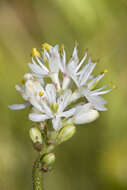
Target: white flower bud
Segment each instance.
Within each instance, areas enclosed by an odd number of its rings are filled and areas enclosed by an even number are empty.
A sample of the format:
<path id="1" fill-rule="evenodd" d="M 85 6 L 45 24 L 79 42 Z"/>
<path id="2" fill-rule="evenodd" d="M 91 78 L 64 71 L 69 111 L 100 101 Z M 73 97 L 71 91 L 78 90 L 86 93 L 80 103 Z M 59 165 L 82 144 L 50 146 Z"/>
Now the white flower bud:
<path id="1" fill-rule="evenodd" d="M 71 124 L 69 124 L 67 125 L 61 129 L 58 135 L 57 140 L 58 144 L 59 144 L 70 139 L 74 134 L 76 130 L 75 126 Z"/>
<path id="2" fill-rule="evenodd" d="M 24 78 L 25 80 L 29 80 L 33 79 L 33 77 L 31 73 L 26 73 L 25 75 L 24 73 Z"/>
<path id="3" fill-rule="evenodd" d="M 77 124 L 83 124 L 92 122 L 98 118 L 99 116 L 99 112 L 95 110 L 91 110 L 93 109 L 89 110 L 88 112 L 83 112 L 78 114 L 78 112 L 74 117 L 74 123 Z"/>
<path id="4" fill-rule="evenodd" d="M 34 127 L 30 129 L 29 132 L 30 137 L 33 143 L 38 143 L 42 144 L 42 137 L 41 133 L 38 128 Z"/>

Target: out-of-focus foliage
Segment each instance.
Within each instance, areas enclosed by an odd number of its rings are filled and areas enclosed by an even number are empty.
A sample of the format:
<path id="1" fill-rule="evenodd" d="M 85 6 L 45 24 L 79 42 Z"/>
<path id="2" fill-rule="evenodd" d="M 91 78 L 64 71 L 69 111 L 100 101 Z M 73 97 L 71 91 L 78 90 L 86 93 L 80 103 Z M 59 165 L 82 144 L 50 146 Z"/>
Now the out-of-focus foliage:
<path id="1" fill-rule="evenodd" d="M 29 110 L 13 112 L 8 109 L 9 104 L 24 102 L 14 88 L 14 85 L 21 82 L 23 74 L 28 71 L 27 64 L 30 60 L 30 54 L 32 47 L 39 47 L 45 41 L 51 44 L 64 44 L 69 56 L 70 56 L 76 39 L 79 44 L 79 54 L 83 55 L 85 48 L 89 48 L 89 52 L 96 59 L 101 59 L 95 72 L 99 72 L 106 68 L 110 71 L 105 78 L 105 83 L 112 80 L 119 87 L 107 96 L 109 111 L 101 113 L 101 117 L 95 122 L 78 128 L 75 136 L 70 141 L 65 143 L 59 147 L 56 152 L 57 160 L 54 170 L 50 173 L 45 175 L 45 188 L 49 190 L 51 189 L 56 190 L 78 190 L 82 190 L 86 189 L 91 190 L 101 189 L 106 190 L 122 190 L 127 189 L 127 128 L 126 124 L 127 118 L 127 106 L 126 102 L 127 92 L 126 84 L 127 80 L 127 0 L 74 0 L 16 0 L 1 0 L 0 3 L 0 190 L 27 190 L 32 188 L 31 177 L 31 166 L 36 156 L 30 142 L 28 131 L 31 124 L 28 120 L 27 114 Z"/>

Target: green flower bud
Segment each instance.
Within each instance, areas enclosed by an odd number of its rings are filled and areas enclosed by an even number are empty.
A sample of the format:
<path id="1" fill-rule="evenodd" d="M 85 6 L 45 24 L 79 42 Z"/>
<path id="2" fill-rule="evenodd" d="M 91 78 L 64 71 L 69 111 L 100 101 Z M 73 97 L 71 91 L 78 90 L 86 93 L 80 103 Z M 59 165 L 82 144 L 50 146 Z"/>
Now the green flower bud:
<path id="1" fill-rule="evenodd" d="M 33 143 L 38 143 L 42 144 L 42 136 L 40 130 L 36 127 L 34 127 L 30 129 L 29 132 L 30 137 Z"/>
<path id="2" fill-rule="evenodd" d="M 47 147 L 47 151 L 46 149 L 47 153 L 48 153 L 54 150 L 55 146 L 52 144 L 48 146 Z"/>
<path id="3" fill-rule="evenodd" d="M 59 145 L 61 143 L 65 141 L 66 141 L 71 138 L 74 134 L 76 130 L 75 126 L 71 124 L 69 124 L 67 125 L 61 129 L 57 137 L 57 141 Z"/>
<path id="4" fill-rule="evenodd" d="M 53 153 L 48 153 L 50 154 L 46 154 L 43 158 L 42 163 L 44 168 L 48 168 L 53 166 L 54 163 L 56 158 L 55 159 L 55 154 Z"/>

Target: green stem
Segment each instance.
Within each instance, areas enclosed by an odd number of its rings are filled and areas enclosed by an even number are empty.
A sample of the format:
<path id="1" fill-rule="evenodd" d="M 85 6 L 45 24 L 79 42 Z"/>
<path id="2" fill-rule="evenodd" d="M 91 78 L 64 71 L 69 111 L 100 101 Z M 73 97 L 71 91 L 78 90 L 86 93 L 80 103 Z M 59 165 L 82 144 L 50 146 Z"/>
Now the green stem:
<path id="1" fill-rule="evenodd" d="M 39 156 L 34 163 L 32 172 L 33 184 L 33 190 L 44 190 L 43 183 L 42 175 L 41 166 L 41 161 L 42 155 L 39 155 Z"/>

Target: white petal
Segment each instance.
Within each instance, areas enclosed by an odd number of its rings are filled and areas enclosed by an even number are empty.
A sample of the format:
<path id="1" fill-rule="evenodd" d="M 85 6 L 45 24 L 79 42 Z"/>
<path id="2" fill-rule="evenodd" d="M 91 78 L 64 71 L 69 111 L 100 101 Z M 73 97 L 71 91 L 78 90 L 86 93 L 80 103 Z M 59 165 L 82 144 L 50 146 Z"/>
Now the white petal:
<path id="1" fill-rule="evenodd" d="M 30 97 L 39 95 L 39 92 L 42 92 L 40 91 L 44 92 L 44 90 L 42 86 L 39 81 L 29 80 L 27 82 L 26 80 L 25 87 L 25 93 L 30 99 Z"/>
<path id="2" fill-rule="evenodd" d="M 60 85 L 59 76 L 58 78 L 58 73 L 52 73 L 50 76 L 53 82 L 56 86 L 56 87 L 58 90 L 61 89 Z"/>
<path id="3" fill-rule="evenodd" d="M 87 101 L 89 101 L 93 104 L 96 109 L 100 111 L 106 111 L 107 109 L 107 107 L 106 109 L 104 105 L 107 103 L 104 99 L 105 98 L 103 98 L 99 96 L 91 96 L 93 95 L 85 97 L 89 100 Z"/>
<path id="4" fill-rule="evenodd" d="M 87 57 L 87 53 L 86 53 L 78 65 L 75 71 L 76 72 L 77 72 L 85 61 Z"/>
<path id="5" fill-rule="evenodd" d="M 75 46 L 73 51 L 72 58 L 77 64 L 79 60 L 78 56 L 77 47 L 78 46 Z"/>
<path id="6" fill-rule="evenodd" d="M 63 80 L 62 88 L 63 90 L 67 89 L 71 81 L 71 79 L 69 77 L 65 76 Z"/>
<path id="7" fill-rule="evenodd" d="M 77 105 L 75 113 L 76 114 L 80 115 L 80 114 L 89 112 L 90 110 L 94 108 L 92 104 L 91 103 L 87 103 L 83 105 Z"/>
<path id="8" fill-rule="evenodd" d="M 44 121 L 50 118 L 51 117 L 46 116 L 48 115 L 42 114 L 30 113 L 29 115 L 29 119 L 35 122 L 39 122 Z"/>
<path id="9" fill-rule="evenodd" d="M 74 92 L 73 93 L 71 97 L 70 102 L 71 102 L 75 101 L 81 97 L 80 89 L 78 90 L 77 90 Z"/>
<path id="10" fill-rule="evenodd" d="M 35 63 L 36 64 L 28 63 L 28 65 L 31 71 L 35 76 L 39 77 L 39 78 L 44 76 L 48 74 L 48 72 L 46 71 L 38 65 Z"/>
<path id="11" fill-rule="evenodd" d="M 68 74 L 73 80 L 78 87 L 79 85 L 78 80 L 77 73 L 75 72 L 77 67 L 77 63 L 75 63 L 72 59 L 72 62 L 71 60 L 67 66 Z"/>
<path id="12" fill-rule="evenodd" d="M 93 78 L 88 84 L 88 88 L 92 88 L 90 87 L 95 84 L 96 82 L 96 84 L 104 77 L 104 73 L 101 74 Z"/>
<path id="13" fill-rule="evenodd" d="M 25 75 L 24 73 L 24 78 L 25 80 L 29 80 L 33 79 L 33 75 L 30 73 L 26 73 Z"/>
<path id="14" fill-rule="evenodd" d="M 61 123 L 61 119 L 58 117 L 57 117 L 52 120 L 53 128 L 57 131 L 62 127 Z"/>
<path id="15" fill-rule="evenodd" d="M 89 78 L 89 77 L 96 65 L 96 63 L 87 63 L 81 71 L 80 78 L 79 76 L 79 81 L 81 86 L 85 84 L 86 84 L 86 83 Z"/>
<path id="16" fill-rule="evenodd" d="M 72 94 L 71 90 L 67 90 L 69 89 L 65 90 L 64 94 L 59 97 L 58 102 L 58 113 L 64 112 L 63 111 L 66 107 L 68 104 L 70 100 L 71 94 Z"/>
<path id="17" fill-rule="evenodd" d="M 48 73 L 49 71 L 46 66 L 44 66 L 40 59 L 37 57 L 36 58 L 36 59 L 43 71 L 45 71 L 45 73 Z"/>
<path id="18" fill-rule="evenodd" d="M 103 90 L 108 87 L 108 85 L 104 85 L 104 86 L 93 91 L 90 92 L 101 92 L 99 91 Z"/>
<path id="19" fill-rule="evenodd" d="M 23 93 L 24 93 L 24 86 L 22 85 L 23 86 L 17 85 L 15 87 L 18 92 Z"/>
<path id="20" fill-rule="evenodd" d="M 30 102 L 35 108 L 41 112 L 45 113 L 45 111 L 42 107 L 40 103 L 35 96 L 32 96 L 32 98 L 31 96 L 29 100 Z"/>
<path id="21" fill-rule="evenodd" d="M 72 57 L 70 60 L 68 66 L 67 64 L 67 68 L 69 76 L 73 79 L 77 86 L 78 86 L 78 81 L 76 73 L 76 70 L 79 59 L 78 60 L 77 50 L 77 46 L 75 46 Z"/>
<path id="22" fill-rule="evenodd" d="M 64 71 L 66 67 L 66 53 L 63 47 L 62 59 L 63 67 Z"/>
<path id="23" fill-rule="evenodd" d="M 53 114 L 49 106 L 45 101 L 41 101 L 40 103 L 42 106 L 43 111 L 44 109 L 44 113 L 47 113 L 45 114 L 51 117 L 53 116 Z"/>
<path id="24" fill-rule="evenodd" d="M 21 85 L 16 85 L 15 87 L 18 92 L 21 93 L 22 97 L 27 101 L 28 99 L 27 95 L 25 93 L 25 89 L 24 85 L 19 86 Z"/>
<path id="25" fill-rule="evenodd" d="M 58 50 L 58 46 L 56 46 L 51 48 L 50 47 L 51 56 L 49 58 L 49 67 L 51 72 L 58 72 L 59 70 L 60 56 Z"/>
<path id="26" fill-rule="evenodd" d="M 63 51 L 61 57 L 61 61 L 59 63 L 59 67 L 61 71 L 61 72 L 66 73 L 67 72 L 66 69 L 66 54 L 64 48 L 61 50 Z"/>
<path id="27" fill-rule="evenodd" d="M 81 113 L 83 114 L 79 113 L 81 114 L 76 114 L 74 117 L 74 123 L 77 124 L 83 124 L 92 122 L 98 118 L 99 116 L 99 112 L 98 112 L 95 110 L 90 110 L 87 112 L 82 113 L 84 112 Z"/>
<path id="28" fill-rule="evenodd" d="M 69 110 L 61 113 L 60 114 L 56 114 L 60 117 L 66 117 L 67 118 L 72 116 L 72 114 L 73 116 L 76 110 L 76 108 L 73 108 Z"/>
<path id="29" fill-rule="evenodd" d="M 92 94 L 94 96 L 106 94 L 112 90 L 113 89 L 108 89 L 108 90 L 98 92 L 94 92 L 94 90 Z"/>
<path id="30" fill-rule="evenodd" d="M 8 107 L 12 110 L 20 110 L 24 109 L 29 105 L 27 104 L 14 104 L 9 106 Z"/>
<path id="31" fill-rule="evenodd" d="M 56 89 L 54 85 L 52 84 L 47 84 L 46 87 L 46 91 L 47 97 L 49 104 L 53 104 L 56 103 Z"/>

